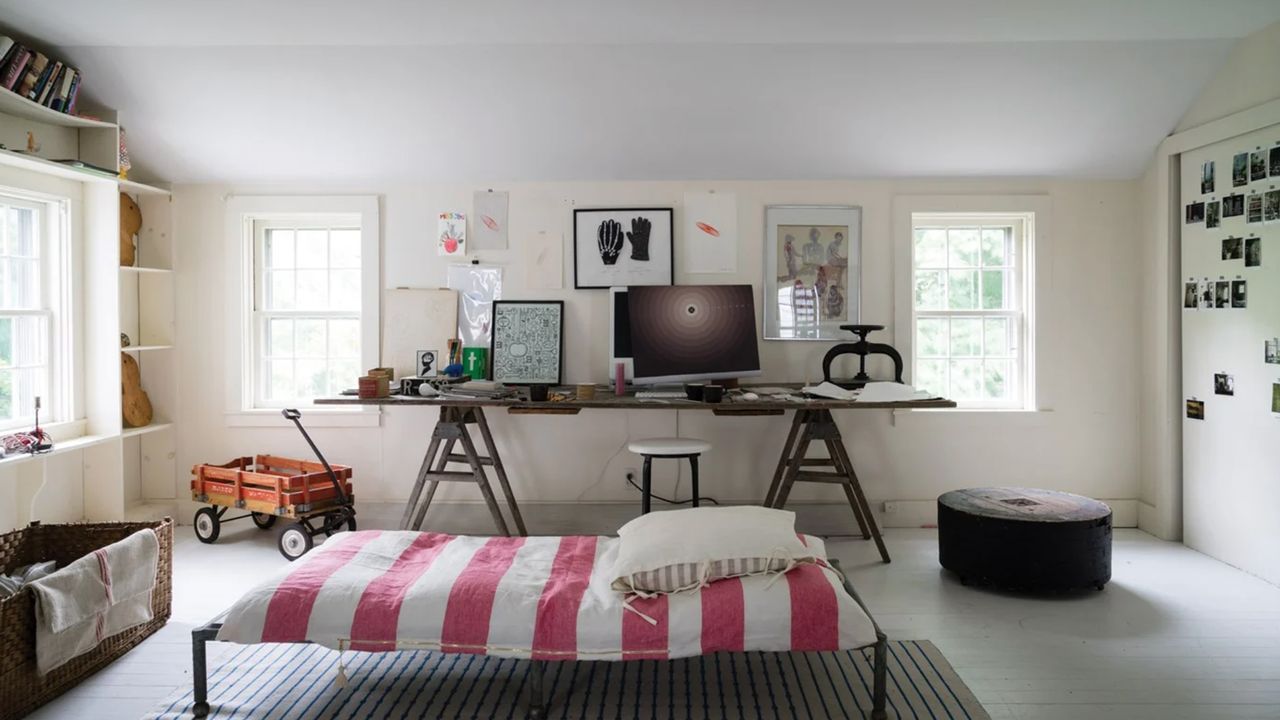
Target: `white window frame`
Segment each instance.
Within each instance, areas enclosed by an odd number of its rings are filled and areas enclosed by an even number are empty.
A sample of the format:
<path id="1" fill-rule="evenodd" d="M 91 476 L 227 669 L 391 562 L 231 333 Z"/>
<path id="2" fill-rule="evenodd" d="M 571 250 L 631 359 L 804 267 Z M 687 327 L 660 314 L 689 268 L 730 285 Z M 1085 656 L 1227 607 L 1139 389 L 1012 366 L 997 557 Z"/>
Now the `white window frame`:
<path id="1" fill-rule="evenodd" d="M 977 196 L 905 196 L 894 197 L 893 212 L 895 259 L 895 345 L 905 359 L 904 379 L 911 383 L 915 373 L 916 313 L 914 303 L 914 241 L 915 217 L 925 215 L 948 221 L 965 219 L 977 223 L 988 220 L 1018 221 L 1023 233 L 1018 258 L 1017 284 L 1021 311 L 959 310 L 924 311 L 927 316 L 961 315 L 977 316 L 1017 314 L 1022 318 L 1016 342 L 1021 346 L 1016 372 L 1021 379 L 1015 392 L 1016 401 L 961 401 L 956 411 L 1032 412 L 1045 410 L 1047 401 L 1035 361 L 1044 342 L 1043 323 L 1038 321 L 1036 297 L 1047 293 L 1050 277 L 1048 265 L 1050 202 L 1046 195 Z M 907 411 L 909 412 L 955 412 L 945 411 Z"/>
<path id="2" fill-rule="evenodd" d="M 286 426 L 278 408 L 259 406 L 260 359 L 256 354 L 258 331 L 255 308 L 255 263 L 260 261 L 256 251 L 255 230 L 262 222 L 293 221 L 305 218 L 310 222 L 358 217 L 361 236 L 361 293 L 360 328 L 362 369 L 377 367 L 380 352 L 381 234 L 379 199 L 375 196 L 234 196 L 227 199 L 226 228 L 229 250 L 227 260 L 228 291 L 235 310 L 228 324 L 227 405 L 226 419 L 229 426 Z M 370 427 L 380 424 L 377 407 L 314 406 L 307 406 L 308 424 L 318 427 Z"/>
<path id="3" fill-rule="evenodd" d="M 75 420 L 74 333 L 74 282 L 71 251 L 71 201 L 65 197 L 10 187 L 0 187 L 1 204 L 31 209 L 37 214 L 40 276 L 40 300 L 38 309 L 14 309 L 0 312 L 4 315 L 45 317 L 48 322 L 44 348 L 47 361 L 47 389 L 41 397 L 40 423 L 43 428 L 64 425 Z M 0 424 L 0 434 L 31 428 L 34 422 L 34 407 L 31 412 L 20 414 L 12 424 Z"/>

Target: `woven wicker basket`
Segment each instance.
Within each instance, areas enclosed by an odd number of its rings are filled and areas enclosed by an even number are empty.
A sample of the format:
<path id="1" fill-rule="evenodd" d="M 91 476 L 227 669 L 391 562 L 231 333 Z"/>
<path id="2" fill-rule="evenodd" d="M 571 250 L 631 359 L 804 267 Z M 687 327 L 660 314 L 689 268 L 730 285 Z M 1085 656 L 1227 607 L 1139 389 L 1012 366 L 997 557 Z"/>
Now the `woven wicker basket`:
<path id="1" fill-rule="evenodd" d="M 171 613 L 173 524 L 170 518 L 155 522 L 48 524 L 32 523 L 29 527 L 0 535 L 0 571 L 9 572 L 18 567 L 35 562 L 56 560 L 59 567 L 145 528 L 155 529 L 159 543 L 159 558 L 156 583 L 152 598 L 153 620 L 105 639 L 94 649 L 77 657 L 43 677 L 37 674 L 35 654 L 35 621 L 33 592 L 26 588 L 0 602 L 0 720 L 16 720 L 62 694 L 92 674 L 114 661 L 165 624 Z"/>

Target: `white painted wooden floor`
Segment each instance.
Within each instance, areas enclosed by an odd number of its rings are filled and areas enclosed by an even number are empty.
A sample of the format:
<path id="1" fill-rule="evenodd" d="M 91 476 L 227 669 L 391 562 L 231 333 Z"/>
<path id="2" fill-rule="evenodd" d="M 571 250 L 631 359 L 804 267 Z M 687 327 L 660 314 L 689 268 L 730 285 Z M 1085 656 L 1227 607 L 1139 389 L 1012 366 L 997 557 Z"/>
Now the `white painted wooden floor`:
<path id="1" fill-rule="evenodd" d="M 892 529 L 887 536 L 894 563 L 881 565 L 871 542 L 834 540 L 830 546 L 891 638 L 933 640 L 996 719 L 1209 720 L 1219 718 L 1280 718 L 1280 589 L 1177 544 L 1164 543 L 1136 530 L 1116 531 L 1113 581 L 1104 592 L 1054 599 L 1031 599 L 964 587 L 937 567 L 935 531 Z M 285 563 L 273 546 L 273 534 L 227 525 L 217 546 L 196 543 L 189 527 L 177 528 L 174 615 L 168 626 L 120 661 L 32 716 L 38 718 L 139 719 L 174 688 L 190 685 L 190 628 L 223 610 L 263 572 Z M 211 667 L 219 664 L 217 650 L 210 656 Z"/>

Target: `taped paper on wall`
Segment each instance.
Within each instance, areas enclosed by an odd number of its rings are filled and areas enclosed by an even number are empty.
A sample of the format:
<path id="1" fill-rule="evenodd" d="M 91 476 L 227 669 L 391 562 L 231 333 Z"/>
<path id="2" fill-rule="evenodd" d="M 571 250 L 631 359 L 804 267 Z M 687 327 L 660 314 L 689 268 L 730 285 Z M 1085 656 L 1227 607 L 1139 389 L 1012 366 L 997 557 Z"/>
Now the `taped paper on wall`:
<path id="1" fill-rule="evenodd" d="M 527 242 L 522 245 L 522 264 L 525 269 L 525 288 L 530 289 L 563 289 L 563 237 L 559 234 L 540 230 Z"/>
<path id="2" fill-rule="evenodd" d="M 502 267 L 465 264 L 455 264 L 448 267 L 448 287 L 458 292 L 457 336 L 465 347 L 488 347 L 491 335 L 492 309 L 494 300 L 501 299 Z"/>
<path id="3" fill-rule="evenodd" d="M 732 193 L 706 193 L 685 193 L 683 210 L 684 220 L 681 241 L 681 270 L 691 273 L 736 273 L 738 264 L 738 240 L 736 195 Z"/>
<path id="4" fill-rule="evenodd" d="M 508 192 L 475 191 L 473 201 L 473 213 L 474 225 L 471 246 L 473 250 L 505 250 L 509 247 L 508 230 Z"/>
<path id="5" fill-rule="evenodd" d="M 437 252 L 441 256 L 462 256 L 466 254 L 466 217 L 464 213 L 456 212 L 440 212 L 438 218 Z"/>

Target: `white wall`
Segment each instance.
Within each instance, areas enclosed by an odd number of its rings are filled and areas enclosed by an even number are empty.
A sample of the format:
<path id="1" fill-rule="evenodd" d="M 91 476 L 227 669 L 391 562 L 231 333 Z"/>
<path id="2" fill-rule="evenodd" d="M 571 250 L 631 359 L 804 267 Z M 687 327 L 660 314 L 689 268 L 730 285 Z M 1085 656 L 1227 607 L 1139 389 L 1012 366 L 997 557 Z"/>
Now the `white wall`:
<path id="1" fill-rule="evenodd" d="M 1039 320 L 1050 332 L 1039 359 L 1048 413 L 898 413 L 863 411 L 841 413 L 838 418 L 871 500 L 931 500 L 950 488 L 988 484 L 1025 484 L 1068 490 L 1106 499 L 1134 500 L 1139 493 L 1138 390 L 1137 184 L 1133 182 L 918 181 L 544 183 L 492 186 L 511 191 L 511 250 L 481 255 L 506 267 L 504 297 L 566 300 L 566 382 L 607 379 L 607 292 L 526 290 L 520 247 L 539 231 L 565 235 L 564 279 L 572 287 L 571 214 L 572 206 L 679 205 L 685 191 L 713 189 L 738 195 L 741 248 L 738 275 L 696 276 L 677 271 L 677 283 L 744 282 L 760 287 L 763 205 L 777 203 L 853 203 L 863 207 L 863 320 L 889 323 L 893 315 L 891 205 L 894 194 L 991 194 L 1048 193 L 1052 203 L 1051 284 L 1038 290 Z M 490 186 L 480 183 L 347 188 L 182 186 L 177 189 L 179 363 L 189 385 L 181 394 L 178 467 L 268 451 L 306 456 L 306 448 L 293 430 L 226 427 L 222 386 L 230 371 L 218 346 L 235 299 L 225 294 L 223 214 L 227 194 L 371 192 L 383 196 L 383 281 L 386 286 L 442 286 L 446 262 L 433 254 L 434 213 L 448 209 L 469 209 L 472 191 Z M 704 460 L 703 492 L 723 500 L 758 501 L 763 495 L 789 421 L 782 418 L 716 418 L 708 413 L 664 411 L 594 411 L 571 417 L 492 415 L 493 424 L 518 497 L 529 502 L 635 502 L 621 475 L 639 462 L 623 448 L 628 437 L 678 433 L 708 438 L 716 447 Z M 355 466 L 357 494 L 363 501 L 397 501 L 407 496 L 435 411 L 403 407 L 386 412 L 381 429 L 316 430 L 314 435 L 331 460 Z M 763 342 L 760 350 L 767 381 L 816 379 L 827 344 Z M 478 500 L 474 488 L 455 485 L 440 490 L 443 500 Z M 832 488 L 798 488 L 795 500 L 838 499 Z"/>
<path id="2" fill-rule="evenodd" d="M 1204 87 L 1177 125 L 1175 132 L 1181 132 L 1256 106 L 1280 96 L 1280 31 L 1280 23 L 1274 23 L 1238 41 L 1233 47 L 1227 61 Z"/>

